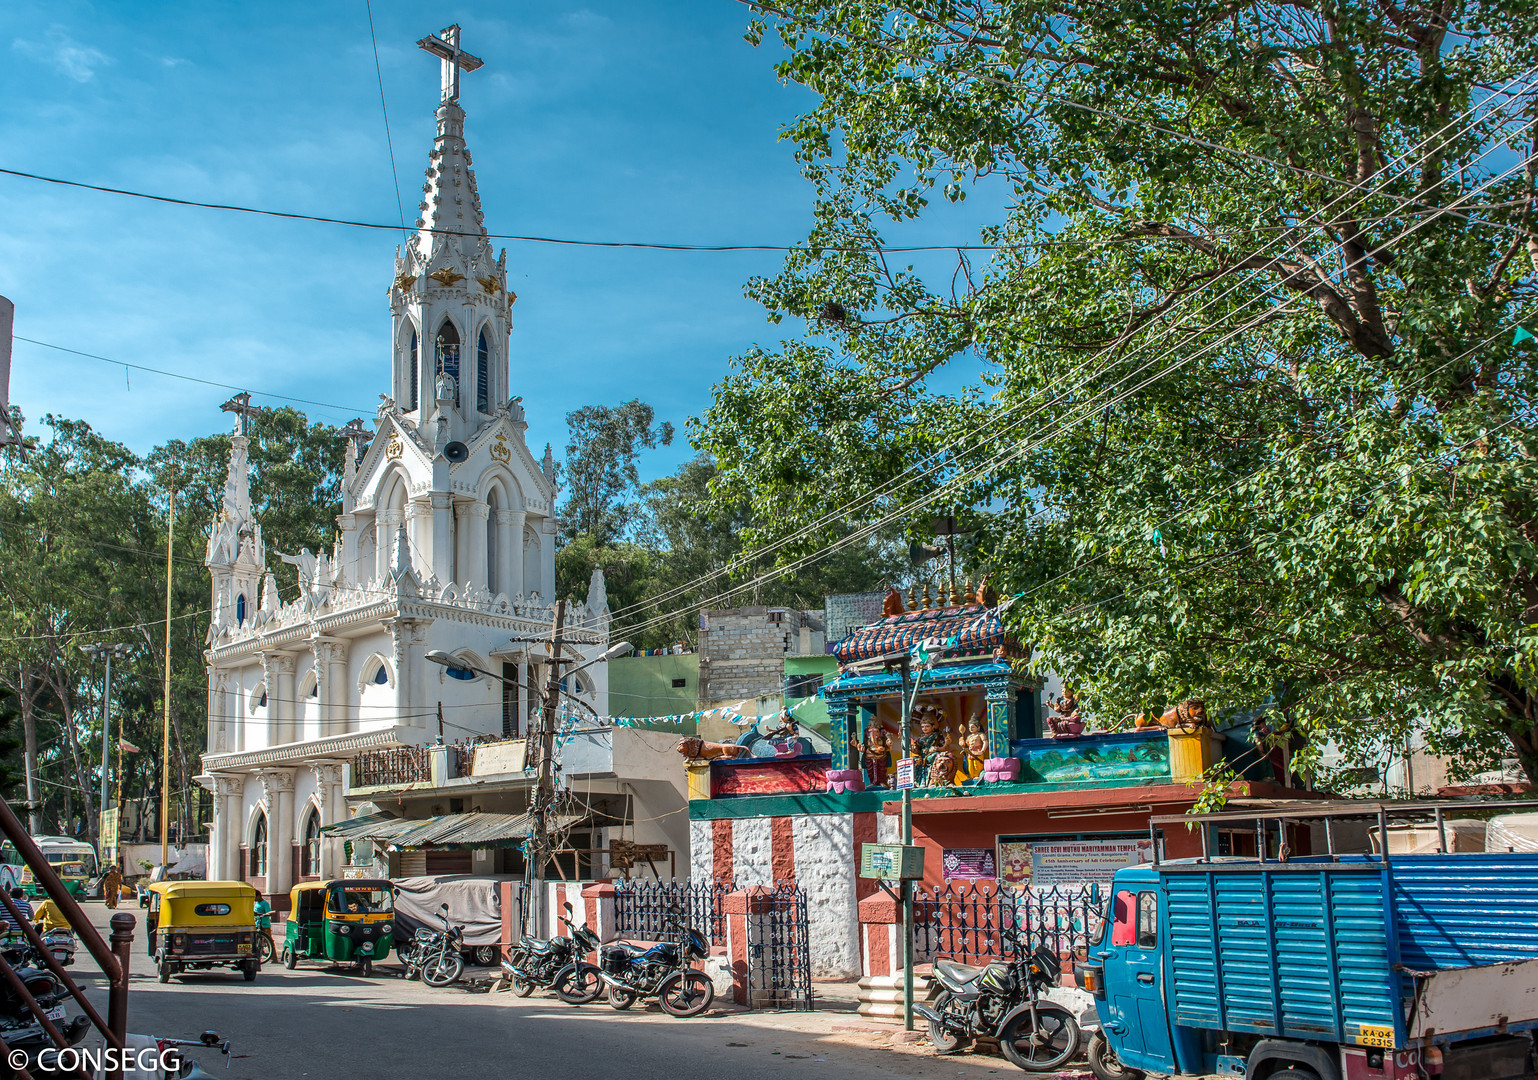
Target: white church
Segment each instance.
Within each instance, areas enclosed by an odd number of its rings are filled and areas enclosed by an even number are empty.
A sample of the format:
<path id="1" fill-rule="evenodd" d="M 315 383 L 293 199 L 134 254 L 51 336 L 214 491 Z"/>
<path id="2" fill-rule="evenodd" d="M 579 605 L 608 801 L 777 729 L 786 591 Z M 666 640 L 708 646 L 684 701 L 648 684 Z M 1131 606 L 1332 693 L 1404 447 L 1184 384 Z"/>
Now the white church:
<path id="1" fill-rule="evenodd" d="M 519 737 L 529 729 L 553 617 L 556 533 L 554 468 L 549 446 L 537 460 L 527 446 L 524 412 L 509 383 L 510 306 L 505 252 L 494 258 L 465 139 L 458 76 L 482 63 L 460 49 L 458 26 L 420 43 L 443 60 L 443 86 L 416 233 L 397 253 L 389 291 L 393 342 L 389 394 L 382 395 L 372 436 L 358 423 L 350 429 L 337 541 L 331 552 L 268 553 L 248 494 L 248 396 L 225 405 L 236 417 L 228 479 L 207 547 L 213 609 L 208 648 L 208 744 L 199 781 L 214 794 L 209 877 L 249 881 L 264 892 L 282 895 L 298 880 L 340 875 L 343 845 L 319 830 L 346 817 L 343 763 L 364 750 L 489 734 Z M 567 638 L 584 657 L 601 654 L 608 645 L 609 614 L 601 575 L 595 574 L 584 603 L 567 606 Z M 600 715 L 608 714 L 605 664 L 577 674 L 577 694 Z M 298 566 L 300 596 L 284 602 L 269 567 L 269 554 Z M 424 654 L 440 649 L 522 686 L 431 663 Z"/>

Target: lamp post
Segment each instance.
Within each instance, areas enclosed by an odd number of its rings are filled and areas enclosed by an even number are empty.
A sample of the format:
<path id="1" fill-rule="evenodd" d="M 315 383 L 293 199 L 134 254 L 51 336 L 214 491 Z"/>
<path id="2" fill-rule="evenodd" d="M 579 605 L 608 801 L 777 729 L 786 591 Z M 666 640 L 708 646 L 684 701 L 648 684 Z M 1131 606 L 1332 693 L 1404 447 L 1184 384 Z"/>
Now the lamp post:
<path id="1" fill-rule="evenodd" d="M 553 768 L 556 707 L 558 697 L 563 693 L 580 702 L 577 697 L 561 685 L 565 678 L 593 665 L 626 655 L 634 648 L 628 641 L 612 645 L 605 653 L 571 667 L 563 676 L 560 665 L 568 661 L 562 656 L 564 613 L 564 600 L 557 603 L 551 660 L 551 674 L 546 686 L 538 740 L 539 750 L 535 788 L 531 808 L 532 821 L 525 872 L 527 887 L 523 932 L 529 932 L 531 916 L 536 927 L 542 906 L 542 891 L 544 864 L 549 855 L 549 829 L 548 814 L 554 794 Z M 476 667 L 442 650 L 433 650 L 425 654 L 425 659 L 448 668 L 475 672 L 511 685 L 519 685 L 517 681 Z"/>
<path id="2" fill-rule="evenodd" d="M 105 661 L 103 712 L 102 758 L 99 803 L 98 832 L 98 843 L 100 840 L 100 829 L 107 813 L 110 764 L 110 706 L 112 690 L 112 662 L 115 657 L 126 657 L 132 649 L 125 642 L 111 645 L 82 645 L 80 650 L 94 661 Z"/>

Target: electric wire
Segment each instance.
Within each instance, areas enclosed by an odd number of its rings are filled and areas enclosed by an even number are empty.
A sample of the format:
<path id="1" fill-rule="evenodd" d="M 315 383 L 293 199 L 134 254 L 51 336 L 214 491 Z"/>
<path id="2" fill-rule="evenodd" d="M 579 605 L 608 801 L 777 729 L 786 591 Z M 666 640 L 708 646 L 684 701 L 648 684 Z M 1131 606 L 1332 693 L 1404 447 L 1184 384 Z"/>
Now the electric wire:
<path id="1" fill-rule="evenodd" d="M 669 593 L 659 598 L 653 598 L 643 603 L 633 604 L 625 608 L 620 609 L 613 613 L 616 618 L 641 606 L 651 606 L 693 589 L 698 587 L 701 583 L 713 580 L 725 573 L 729 573 L 731 569 L 752 562 L 777 549 L 805 535 L 809 535 L 818 528 L 844 515 L 858 510 L 871 503 L 879 496 L 913 470 L 925 464 L 925 462 L 935 460 L 948 452 L 956 449 L 956 443 L 962 440 L 957 441 L 942 447 L 924 459 L 914 465 L 907 468 L 897 477 L 885 483 L 875 491 L 864 496 L 854 502 L 830 512 L 808 526 L 804 527 L 800 530 L 757 550 L 749 555 L 741 557 L 727 567 L 707 575 L 696 581 L 677 587 Z M 1243 281 L 1231 287 L 1219 296 L 1210 301 L 1193 314 L 1198 315 L 1212 307 L 1217 301 L 1225 298 L 1242 286 Z M 1198 295 L 1207 289 L 1214 286 L 1232 270 L 1230 270 L 1213 278 L 1199 289 L 1194 291 L 1187 297 L 1182 298 L 1181 303 Z M 1029 419 L 1029 415 L 1016 421 L 1003 431 L 986 437 L 991 439 L 1003 434 Z M 1516 169 L 1509 169 L 1504 173 L 1498 175 L 1485 183 L 1485 187 L 1491 186 Z M 1393 243 L 1416 230 L 1427 221 L 1422 221 L 1413 228 L 1408 230 L 1387 243 Z M 1030 399 L 1002 412 L 998 420 L 1005 418 L 1012 412 L 1026 404 Z M 1456 123 L 1462 116 L 1473 110 L 1468 110 L 1456 118 L 1435 135 L 1427 138 L 1435 138 L 1440 136 L 1452 123 Z M 1257 300 L 1266 298 L 1264 297 L 1278 288 L 1274 285 L 1266 289 L 1264 293 L 1248 302 L 1253 303 Z M 1477 187 L 1459 197 L 1459 201 L 1465 201 L 1481 189 Z M 1032 415 L 1055 403 L 1056 399 L 1046 402 L 1031 414 Z M 1375 181 L 1388 175 L 1386 168 L 1374 176 Z M 922 470 L 918 479 L 935 470 L 931 468 Z M 1135 375 L 1150 366 L 1150 364 L 1146 364 L 1131 374 Z M 982 440 L 978 440 L 970 449 L 974 449 L 982 445 Z M 1480 155 L 1480 159 L 1493 152 L 1493 148 Z M 1329 211 L 1333 207 L 1333 203 L 1329 206 L 1325 207 L 1321 213 Z M 1043 388 L 1042 393 L 1051 389 L 1055 383 Z M 1529 121 L 1523 130 L 1533 126 L 1533 122 Z M 1154 324 L 1150 323 L 1144 330 L 1151 330 Z M 1079 371 L 1090 362 L 1087 360 L 1084 365 L 1080 365 Z M 990 420 L 990 425 L 997 422 L 997 420 Z M 1036 445 L 1040 445 L 1043 440 L 1038 440 Z M 1094 408 L 1099 409 L 1101 406 L 1095 404 Z M 1433 215 L 1429 220 L 1434 220 L 1436 215 Z M 1439 184 L 1448 178 L 1444 177 Z M 1340 248 L 1344 245 L 1335 245 Z M 1406 156 L 1412 151 L 1407 151 Z M 1108 348 L 1105 352 L 1111 352 Z M 1164 355 L 1168 355 L 1167 351 Z"/>
<path id="2" fill-rule="evenodd" d="M 365 0 L 367 16 L 375 65 L 387 144 L 402 233 L 409 238 L 409 232 L 406 227 L 398 169 L 393 149 L 393 144 L 383 81 L 377 39 L 372 11 L 371 0 Z"/>
<path id="3" fill-rule="evenodd" d="M 710 603 L 782 576 L 869 536 L 914 508 L 931 502 L 964 483 L 972 483 L 988 468 L 1005 464 L 1092 415 L 1110 407 L 1158 379 L 1163 378 L 1262 321 L 1273 317 L 1277 309 L 1270 309 L 1176 364 L 1108 402 L 1092 404 L 1070 423 L 1032 443 L 989 459 L 968 472 L 964 472 L 938 489 L 891 513 L 875 524 L 864 526 L 784 567 L 779 567 L 726 590 L 700 603 Z M 677 609 L 625 629 L 632 634 L 670 620 L 699 605 L 691 604 L 689 608 Z M 1488 180 L 1483 186 L 1490 186 L 1526 166 L 1520 163 Z M 1418 222 L 1388 242 L 1393 243 L 1418 230 L 1435 217 Z M 1460 197 L 1460 202 L 1476 195 L 1481 188 L 1474 188 Z M 1291 305 L 1296 298 L 1288 298 L 1281 308 Z M 1142 366 L 1139 372 L 1151 366 L 1151 362 Z M 1272 291 L 1279 286 L 1272 285 L 1266 292 Z M 1525 125 L 1532 127 L 1536 120 Z"/>

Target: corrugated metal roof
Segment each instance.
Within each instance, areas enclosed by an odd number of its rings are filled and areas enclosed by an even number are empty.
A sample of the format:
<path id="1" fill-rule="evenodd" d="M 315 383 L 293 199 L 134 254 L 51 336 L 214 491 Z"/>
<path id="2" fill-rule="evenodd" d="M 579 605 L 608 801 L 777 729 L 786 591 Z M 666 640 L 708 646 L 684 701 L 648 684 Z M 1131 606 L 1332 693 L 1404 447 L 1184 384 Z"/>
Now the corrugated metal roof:
<path id="1" fill-rule="evenodd" d="M 477 847 L 492 846 L 528 836 L 532 828 L 532 816 L 526 813 L 508 814 L 471 812 L 420 819 L 389 818 L 382 815 L 367 815 L 371 820 L 360 818 L 329 828 L 331 836 L 388 844 L 401 849 L 436 847 Z M 552 828 L 564 828 L 576 823 L 581 818 L 553 815 L 550 823 Z"/>
<path id="2" fill-rule="evenodd" d="M 321 832 L 329 837 L 341 839 L 355 839 L 364 838 L 364 834 L 378 827 L 391 823 L 399 823 L 404 820 L 382 813 L 361 814 L 346 821 L 323 826 Z"/>

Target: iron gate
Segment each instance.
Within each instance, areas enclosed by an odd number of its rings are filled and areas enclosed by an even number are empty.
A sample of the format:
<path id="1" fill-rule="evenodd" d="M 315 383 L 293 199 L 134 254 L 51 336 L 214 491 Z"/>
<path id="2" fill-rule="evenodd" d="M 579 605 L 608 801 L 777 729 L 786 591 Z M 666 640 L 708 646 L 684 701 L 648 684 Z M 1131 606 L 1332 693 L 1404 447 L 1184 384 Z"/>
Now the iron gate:
<path id="1" fill-rule="evenodd" d="M 807 892 L 792 881 L 778 882 L 762 908 L 748 916 L 748 998 L 750 1007 L 807 1010 L 814 1009 L 811 978 L 809 918 Z"/>

